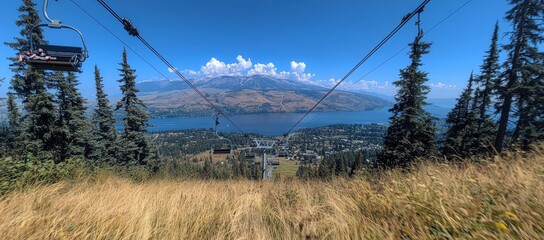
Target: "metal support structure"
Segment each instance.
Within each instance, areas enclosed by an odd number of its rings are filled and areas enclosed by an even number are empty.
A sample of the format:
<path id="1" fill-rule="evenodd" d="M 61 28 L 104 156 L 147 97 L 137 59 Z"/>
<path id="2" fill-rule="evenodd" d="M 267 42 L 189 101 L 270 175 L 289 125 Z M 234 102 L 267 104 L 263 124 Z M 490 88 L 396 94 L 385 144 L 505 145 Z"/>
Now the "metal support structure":
<path id="1" fill-rule="evenodd" d="M 418 28 L 418 36 L 422 36 L 423 34 L 422 28 L 421 27 L 422 23 L 421 18 L 421 14 L 424 10 L 424 5 L 417 13 L 417 20 L 416 24 Z"/>
<path id="2" fill-rule="evenodd" d="M 269 140 L 253 139 L 256 144 L 256 148 L 259 149 L 263 149 L 262 168 L 262 179 L 265 180 L 267 179 L 267 171 L 266 171 L 270 164 L 267 164 L 266 150 L 272 149 L 274 146 L 276 142 L 276 140 Z M 270 173 L 268 174 L 270 179 L 271 179 L 271 165 L 270 167 Z"/>

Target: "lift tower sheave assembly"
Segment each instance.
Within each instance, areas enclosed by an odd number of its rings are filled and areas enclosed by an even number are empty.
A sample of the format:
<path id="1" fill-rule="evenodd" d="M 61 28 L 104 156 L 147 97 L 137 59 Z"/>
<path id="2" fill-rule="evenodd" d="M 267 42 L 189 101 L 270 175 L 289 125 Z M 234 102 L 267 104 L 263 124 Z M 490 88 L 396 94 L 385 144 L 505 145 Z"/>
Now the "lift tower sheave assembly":
<path id="1" fill-rule="evenodd" d="M 262 167 L 262 179 L 265 180 L 267 179 L 267 175 L 266 172 L 268 165 L 267 163 L 266 150 L 272 149 L 276 142 L 276 140 L 268 140 L 254 139 L 255 144 L 257 149 L 261 149 L 263 150 Z"/>

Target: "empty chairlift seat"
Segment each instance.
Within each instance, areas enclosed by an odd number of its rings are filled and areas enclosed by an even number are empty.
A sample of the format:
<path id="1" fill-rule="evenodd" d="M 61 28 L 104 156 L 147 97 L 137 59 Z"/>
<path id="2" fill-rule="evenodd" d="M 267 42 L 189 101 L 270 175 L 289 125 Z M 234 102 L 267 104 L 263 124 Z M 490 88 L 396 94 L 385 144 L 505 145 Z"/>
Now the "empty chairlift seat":
<path id="1" fill-rule="evenodd" d="M 82 62 L 85 60 L 84 50 L 80 47 L 60 46 L 54 45 L 39 45 L 34 47 L 35 50 L 42 48 L 46 53 L 46 55 L 52 58 L 49 60 L 45 60 L 35 59 L 27 60 L 26 63 L 36 68 L 41 69 L 47 70 L 66 71 L 74 71 L 79 72 L 81 67 Z"/>
<path id="2" fill-rule="evenodd" d="M 212 153 L 215 154 L 231 154 L 231 149 L 229 148 L 219 148 L 217 149 L 212 149 Z"/>

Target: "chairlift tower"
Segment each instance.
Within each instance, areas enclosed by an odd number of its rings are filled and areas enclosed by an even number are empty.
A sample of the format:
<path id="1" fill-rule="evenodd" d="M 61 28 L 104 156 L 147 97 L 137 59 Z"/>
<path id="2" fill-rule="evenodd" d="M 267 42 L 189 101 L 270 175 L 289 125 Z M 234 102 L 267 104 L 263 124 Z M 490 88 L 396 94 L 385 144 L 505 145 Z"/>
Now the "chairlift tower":
<path id="1" fill-rule="evenodd" d="M 256 148 L 258 149 L 262 149 L 263 150 L 262 167 L 262 179 L 265 180 L 267 179 L 267 171 L 266 171 L 268 166 L 267 162 L 266 151 L 273 148 L 276 142 L 276 140 L 269 140 L 255 139 L 253 140 L 256 144 Z M 272 178 L 271 174 L 268 174 L 268 178 Z"/>

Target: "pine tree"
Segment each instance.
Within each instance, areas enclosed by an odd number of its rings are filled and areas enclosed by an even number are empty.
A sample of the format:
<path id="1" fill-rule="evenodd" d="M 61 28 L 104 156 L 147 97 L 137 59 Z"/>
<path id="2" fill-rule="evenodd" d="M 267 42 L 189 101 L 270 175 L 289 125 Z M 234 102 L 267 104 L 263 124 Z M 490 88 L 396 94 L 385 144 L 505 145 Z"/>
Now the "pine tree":
<path id="1" fill-rule="evenodd" d="M 13 93 L 8 93 L 7 96 L 8 96 L 7 100 L 8 120 L 9 132 L 7 138 L 7 150 L 11 153 L 18 151 L 20 147 L 21 133 L 21 123 L 22 117 L 16 102 L 15 97 Z"/>
<path id="2" fill-rule="evenodd" d="M 477 149 L 479 145 L 476 133 L 478 129 L 478 120 L 477 122 L 478 107 L 473 100 L 477 97 L 473 97 L 473 88 L 474 77 L 471 73 L 467 87 L 462 93 L 455 106 L 448 115 L 446 122 L 449 126 L 446 136 L 446 140 L 442 153 L 451 159 L 454 155 L 463 158 L 476 154 Z"/>
<path id="3" fill-rule="evenodd" d="M 499 125 L 495 142 L 495 147 L 500 153 L 504 148 L 507 135 L 508 126 L 513 107 L 517 105 L 518 111 L 516 114 L 518 118 L 514 134 L 513 139 L 525 138 L 536 126 L 538 119 L 530 116 L 535 115 L 534 108 L 534 102 L 537 98 L 536 94 L 541 86 L 535 76 L 538 76 L 538 59 L 543 56 L 538 51 L 538 46 L 543 40 L 544 22 L 544 1 L 540 0 L 509 0 L 509 4 L 512 5 L 512 9 L 507 12 L 506 19 L 512 23 L 513 30 L 510 34 L 511 43 L 504 46 L 504 50 L 508 52 L 508 57 L 504 66 L 505 70 L 504 75 L 503 84 L 498 88 L 500 101 L 497 107 L 500 113 L 500 118 Z"/>
<path id="4" fill-rule="evenodd" d="M 491 42 L 490 49 L 486 52 L 487 56 L 486 56 L 483 64 L 480 68 L 481 70 L 481 74 L 478 78 L 474 79 L 474 82 L 482 87 L 481 91 L 479 91 L 479 118 L 483 120 L 484 119 L 488 119 L 490 118 L 488 113 L 490 109 L 491 105 L 492 92 L 496 84 L 499 84 L 500 67 L 499 62 L 499 53 L 498 42 L 499 26 L 497 21 L 495 26 Z"/>
<path id="5" fill-rule="evenodd" d="M 479 147 L 475 150 L 480 154 L 490 153 L 491 151 L 490 147 L 493 145 L 496 135 L 496 124 L 489 114 L 491 111 L 491 103 L 494 91 L 500 84 L 500 72 L 499 55 L 500 51 L 498 45 L 499 26 L 497 21 L 495 25 L 490 47 L 486 54 L 483 65 L 480 67 L 481 71 L 481 75 L 475 79 L 475 83 L 480 86 L 475 93 L 474 102 L 474 106 L 478 111 L 477 118 L 478 124 L 476 136 Z"/>
<path id="6" fill-rule="evenodd" d="M 45 43 L 42 28 L 36 28 L 32 33 L 31 29 L 42 22 L 35 8 L 36 4 L 31 0 L 23 0 L 23 5 L 17 9 L 21 14 L 16 22 L 16 26 L 21 27 L 20 36 L 22 37 L 15 37 L 13 42 L 5 42 L 3 43 L 16 51 L 16 55 L 30 49 L 30 34 L 32 34 L 33 45 L 37 45 Z M 34 94 L 35 94 L 38 89 L 43 89 L 45 81 L 44 76 L 44 72 L 32 68 L 25 65 L 19 65 L 11 70 L 15 73 L 11 81 L 11 87 L 20 98 L 23 99 L 23 102 L 27 102 L 29 97 Z M 17 57 L 8 58 L 16 63 Z"/>
<path id="7" fill-rule="evenodd" d="M 362 152 L 359 152 L 355 158 L 352 165 L 350 169 L 349 177 L 353 177 L 357 171 L 363 168 L 363 161 L 365 157 L 366 154 Z"/>
<path id="8" fill-rule="evenodd" d="M 536 63 L 526 67 L 528 73 L 526 77 L 522 79 L 522 84 L 518 89 L 519 92 L 517 105 L 518 111 L 516 115 L 518 119 L 512 138 L 514 143 L 520 145 L 523 149 L 528 150 L 530 149 L 530 145 L 536 141 L 544 139 L 544 132 L 542 132 L 542 127 L 544 115 L 542 111 L 543 104 L 542 101 L 542 97 L 538 95 L 543 92 L 544 86 L 542 79 L 544 71 L 544 67 L 543 63 L 544 61 L 540 60 L 540 63 Z"/>
<path id="9" fill-rule="evenodd" d="M 384 148 L 378 158 L 378 165 L 385 168 L 398 167 L 408 167 L 415 159 L 423 157 L 428 157 L 436 153 L 436 149 L 434 136 L 435 132 L 435 127 L 433 123 L 433 118 L 428 112 L 423 109 L 423 106 L 428 104 L 425 101 L 426 95 L 429 91 L 429 87 L 423 84 L 428 81 L 427 74 L 419 69 L 422 65 L 421 61 L 421 57 L 429 52 L 430 44 L 421 41 L 422 36 L 421 32 L 410 45 L 411 49 L 410 57 L 412 61 L 407 68 L 400 70 L 400 80 L 392 83 L 400 89 L 395 97 L 397 103 L 389 110 L 394 114 L 390 119 L 391 123 L 387 131 L 384 141 Z"/>
<path id="10" fill-rule="evenodd" d="M 21 152 L 27 155 L 28 157 L 33 156 L 43 160 L 50 160 L 54 159 L 54 154 L 57 143 L 54 136 L 55 132 L 56 112 L 52 94 L 47 91 L 48 90 L 44 88 L 38 90 L 36 93 L 29 96 L 25 105 L 25 109 L 27 113 L 25 117 L 24 125 L 22 126 L 23 132 L 22 148 Z"/>
<path id="11" fill-rule="evenodd" d="M 92 157 L 95 161 L 102 162 L 106 162 L 112 164 L 115 162 L 117 154 L 119 150 L 117 144 L 117 131 L 115 127 L 115 120 L 112 108 L 106 94 L 103 89 L 103 79 L 97 66 L 95 64 L 95 82 L 96 88 L 97 106 L 93 115 L 92 122 L 94 126 L 94 135 L 93 140 L 97 149 L 97 155 Z"/>
<path id="12" fill-rule="evenodd" d="M 88 158 L 93 152 L 94 148 L 90 143 L 92 127 L 89 121 L 85 116 L 86 107 L 85 106 L 85 100 L 78 91 L 77 86 L 79 82 L 74 74 L 70 71 L 66 76 L 61 72 L 55 72 L 53 79 L 54 85 L 57 89 L 58 115 L 56 125 L 55 137 L 57 145 L 57 154 L 56 161 L 62 162 L 71 157 L 84 158 Z"/>
<path id="13" fill-rule="evenodd" d="M 14 75 L 11 81 L 11 86 L 18 98 L 22 99 L 24 108 L 26 115 L 22 118 L 25 125 L 21 126 L 22 133 L 21 144 L 21 153 L 43 159 L 52 159 L 54 147 L 53 133 L 55 118 L 55 108 L 51 94 L 47 89 L 45 85 L 47 76 L 42 70 L 35 69 L 26 65 L 20 65 L 12 69 Z M 38 28 L 31 32 L 32 28 L 41 22 L 38 13 L 35 9 L 36 4 L 31 0 L 23 0 L 23 5 L 17 10 L 21 13 L 19 20 L 16 21 L 16 25 L 21 28 L 20 37 L 16 37 L 14 42 L 4 44 L 14 49 L 17 54 L 30 48 L 29 36 L 32 35 L 33 45 L 44 44 L 42 29 Z M 11 60 L 16 61 L 15 56 Z"/>
<path id="14" fill-rule="evenodd" d="M 146 165 L 152 156 L 150 147 L 145 135 L 149 117 L 145 110 L 146 106 L 136 95 L 138 91 L 135 80 L 136 78 L 134 69 L 131 69 L 129 63 L 128 65 L 126 50 L 124 50 L 122 56 L 121 69 L 119 69 L 121 72 L 120 76 L 123 78 L 117 81 L 122 84 L 120 87 L 123 94 L 123 97 L 117 104 L 116 110 L 123 109 L 124 113 L 123 124 L 124 122 L 124 130 L 122 135 L 121 144 L 123 147 L 123 155 L 120 159 L 122 165 L 130 165 L 137 164 Z"/>

